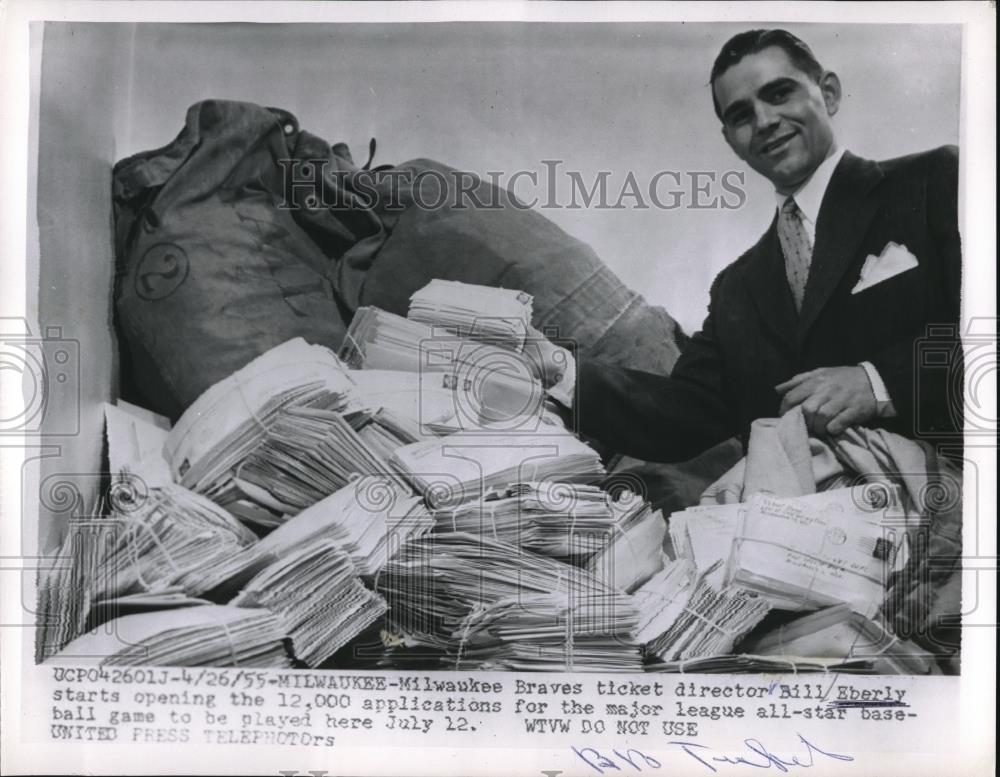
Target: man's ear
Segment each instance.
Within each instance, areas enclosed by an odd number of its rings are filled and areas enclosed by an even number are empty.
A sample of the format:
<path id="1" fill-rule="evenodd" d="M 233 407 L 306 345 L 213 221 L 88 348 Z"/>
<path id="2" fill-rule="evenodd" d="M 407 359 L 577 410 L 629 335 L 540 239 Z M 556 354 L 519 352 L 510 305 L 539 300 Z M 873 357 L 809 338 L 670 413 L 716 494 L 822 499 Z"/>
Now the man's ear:
<path id="1" fill-rule="evenodd" d="M 836 114 L 839 108 L 842 92 L 841 84 L 838 76 L 833 71 L 825 71 L 820 79 L 819 85 L 825 103 L 828 115 L 832 116 Z"/>

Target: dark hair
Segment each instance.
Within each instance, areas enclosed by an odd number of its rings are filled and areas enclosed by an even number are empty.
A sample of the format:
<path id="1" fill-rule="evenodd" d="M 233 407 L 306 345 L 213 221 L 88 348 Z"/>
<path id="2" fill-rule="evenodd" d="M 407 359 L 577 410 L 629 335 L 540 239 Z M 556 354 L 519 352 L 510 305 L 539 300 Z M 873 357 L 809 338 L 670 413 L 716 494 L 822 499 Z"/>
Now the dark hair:
<path id="1" fill-rule="evenodd" d="M 819 83 L 824 70 L 807 44 L 787 31 L 780 29 L 756 29 L 737 34 L 724 44 L 714 62 L 712 67 L 709 86 L 712 91 L 713 106 L 716 114 L 721 119 L 721 113 L 714 92 L 714 83 L 723 73 L 749 55 L 757 53 L 766 48 L 774 46 L 783 49 L 796 67 L 810 77 L 814 82 Z"/>

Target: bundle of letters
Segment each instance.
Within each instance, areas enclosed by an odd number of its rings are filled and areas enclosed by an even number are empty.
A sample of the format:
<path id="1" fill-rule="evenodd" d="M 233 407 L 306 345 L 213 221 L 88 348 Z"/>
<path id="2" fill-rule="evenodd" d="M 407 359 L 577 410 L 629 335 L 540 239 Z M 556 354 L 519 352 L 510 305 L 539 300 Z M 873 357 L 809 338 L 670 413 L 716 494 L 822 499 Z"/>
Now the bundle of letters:
<path id="1" fill-rule="evenodd" d="M 639 496 L 603 491 L 606 473 L 599 455 L 546 408 L 545 394 L 522 353 L 531 322 L 531 297 L 520 292 L 435 281 L 412 296 L 409 319 L 371 308 L 359 309 L 338 355 L 297 338 L 275 347 L 205 392 L 171 428 L 166 420 L 123 402 L 105 408 L 112 496 L 90 518 L 71 520 L 54 567 L 42 580 L 40 659 L 143 664 L 325 667 L 373 658 L 377 665 L 404 666 L 427 660 L 439 668 L 624 672 L 738 669 L 747 665 L 788 667 L 790 650 L 816 650 L 811 635 L 885 643 L 870 618 L 881 599 L 884 577 L 905 555 L 905 547 L 875 515 L 855 507 L 847 489 L 791 498 L 759 494 L 742 503 L 695 507 L 671 516 L 670 525 Z M 801 612 L 807 619 L 781 624 L 780 639 L 756 627 L 777 610 Z M 804 669 L 856 666 L 824 655 L 799 661 Z M 750 658 L 732 655 L 745 639 L 758 652 Z"/>
<path id="2" fill-rule="evenodd" d="M 234 560 L 242 549 L 257 541 L 256 535 L 223 509 L 207 499 L 180 486 L 171 484 L 155 488 L 127 511 L 120 505 L 113 505 L 107 521 L 106 555 L 99 560 L 100 574 L 93 581 L 92 591 L 98 600 L 140 593 L 160 593 L 167 590 L 180 590 L 193 597 L 215 588 L 235 572 Z"/>
<path id="3" fill-rule="evenodd" d="M 360 307 L 353 319 L 339 354 L 341 360 L 354 369 L 381 369 L 414 372 L 454 372 L 457 367 L 495 359 L 499 363 L 518 364 L 517 350 L 506 340 L 502 346 L 494 340 L 481 339 L 478 330 L 470 328 L 468 335 L 460 335 L 446 327 L 435 327 L 427 322 L 402 317 L 374 307 Z"/>
<path id="4" fill-rule="evenodd" d="M 266 566 L 244 585 L 241 591 L 229 604 L 239 607 L 263 607 L 273 612 L 291 641 L 294 655 L 307 666 L 317 666 L 382 615 L 386 609 L 385 601 L 363 585 L 349 557 L 333 539 L 324 538 L 291 551 Z"/>
<path id="5" fill-rule="evenodd" d="M 444 437 L 423 441 L 400 447 L 390 459 L 408 478 L 434 509 L 458 505 L 473 499 L 482 499 L 489 491 L 509 484 L 542 481 L 572 484 L 596 483 L 603 478 L 605 472 L 597 452 L 565 430 L 552 429 L 528 437 L 523 434 L 498 434 L 482 435 L 474 430 L 466 430 Z"/>
<path id="6" fill-rule="evenodd" d="M 771 609 L 775 616 L 740 645 L 743 656 L 726 656 L 728 649 L 706 661 L 692 661 L 689 655 L 659 653 L 667 670 L 683 665 L 684 671 L 776 671 L 782 665 L 795 671 L 877 671 L 918 674 L 934 671 L 932 658 L 913 644 L 895 637 L 881 620 L 881 610 L 892 575 L 905 567 L 909 552 L 905 511 L 898 484 L 884 482 L 843 485 L 848 479 L 836 473 L 819 492 L 802 413 L 794 411 L 781 418 L 754 422 L 747 457 L 705 493 L 703 504 L 672 514 L 669 527 L 670 543 L 677 558 L 686 561 L 693 576 L 716 591 L 731 592 Z"/>
<path id="7" fill-rule="evenodd" d="M 776 498 L 756 493 L 748 503 L 694 507 L 671 516 L 670 531 L 674 547 L 681 557 L 689 559 L 715 585 L 734 584 L 760 594 L 777 610 L 810 611 L 845 602 L 862 615 L 872 617 L 882 602 L 887 577 L 898 563 L 902 540 L 893 526 L 883 524 L 879 513 L 859 506 L 854 488 L 842 488 L 803 497 Z"/>
<path id="8" fill-rule="evenodd" d="M 166 457 L 177 483 L 207 496 L 243 520 L 274 527 L 291 515 L 342 487 L 356 476 L 391 473 L 383 455 L 392 448 L 415 439 L 404 435 L 401 425 L 388 422 L 353 401 L 354 387 L 346 369 L 328 349 L 295 339 L 273 349 L 204 393 L 184 414 L 165 442 Z"/>
<path id="9" fill-rule="evenodd" d="M 464 325 L 441 326 L 398 316 L 376 308 L 362 307 L 356 312 L 338 356 L 352 369 L 417 373 L 421 377 L 420 388 L 432 392 L 428 403 L 422 407 L 418 424 L 434 434 L 498 424 L 521 428 L 529 421 L 545 414 L 546 395 L 529 362 L 521 353 L 525 338 L 497 337 L 494 332 L 475 323 L 483 318 L 469 318 Z M 445 400 L 445 405 L 435 402 L 436 398 Z M 507 301 L 504 293 L 499 302 Z M 489 289 L 495 293 L 505 290 Z"/>
<path id="10" fill-rule="evenodd" d="M 638 589 L 634 594 L 644 615 L 638 637 L 647 647 L 647 655 L 667 664 L 714 656 L 731 654 L 736 641 L 762 620 L 770 608 L 760 596 L 737 586 L 715 588 L 703 578 L 688 559 L 682 558 L 664 565 L 664 569 Z"/>
<path id="11" fill-rule="evenodd" d="M 472 285 L 455 281 L 434 280 L 412 295 L 407 317 L 412 320 L 443 328 L 457 335 L 493 342 L 520 352 L 531 324 L 532 312 L 532 297 L 525 292 Z"/>
<path id="12" fill-rule="evenodd" d="M 453 507 L 434 511 L 435 532 L 461 532 L 485 535 L 539 554 L 560 558 L 591 556 L 608 544 L 616 517 L 609 495 L 595 485 L 527 481 L 489 491 L 481 497 Z"/>
<path id="13" fill-rule="evenodd" d="M 36 641 L 36 661 L 41 661 L 57 652 L 86 630 L 95 601 L 93 590 L 105 576 L 98 559 L 109 538 L 108 523 L 100 518 L 92 519 L 72 518 L 68 523 L 60 548 L 51 566 L 41 579 L 39 594 L 39 634 Z"/>
<path id="14" fill-rule="evenodd" d="M 608 584 L 625 591 L 632 592 L 663 568 L 665 559 L 662 549 L 666 527 L 662 514 L 651 509 L 648 504 L 630 495 L 612 505 L 617 508 L 609 542 L 588 560 L 586 566 L 591 573 Z"/>
<path id="15" fill-rule="evenodd" d="M 277 617 L 267 610 L 209 604 L 205 605 L 124 616 L 80 636 L 64 648 L 57 658 L 62 660 L 111 666 L 121 665 L 224 666 L 284 667 L 292 665 L 283 643 L 285 633 Z"/>
<path id="16" fill-rule="evenodd" d="M 638 617 L 632 598 L 595 578 L 584 569 L 484 536 L 460 532 L 434 534 L 407 544 L 380 574 L 376 585 L 390 603 L 391 626 L 405 644 L 440 649 L 454 668 L 566 670 L 585 671 L 633 671 L 641 669 L 641 650 L 630 638 Z"/>
<path id="17" fill-rule="evenodd" d="M 325 539 L 329 540 L 346 553 L 358 575 L 365 578 L 372 578 L 394 551 L 394 547 L 425 535 L 433 527 L 433 520 L 420 499 L 387 478 L 373 477 L 359 480 L 323 499 L 296 515 L 245 550 L 231 565 L 241 569 L 234 577 L 237 581 L 273 563 Z"/>
<path id="18" fill-rule="evenodd" d="M 903 532 L 890 519 L 893 496 L 887 509 L 875 510 L 861 500 L 858 487 L 845 487 L 805 496 L 779 498 L 757 493 L 745 503 L 699 506 L 671 515 L 670 532 L 674 549 L 705 582 L 725 591 L 740 591 L 776 611 L 808 613 L 741 645 L 742 650 L 753 654 L 728 665 L 720 658 L 707 665 L 687 665 L 685 671 L 771 670 L 780 663 L 797 671 L 885 671 L 922 674 L 932 669 L 927 656 L 913 646 L 892 636 L 877 618 L 890 574 L 902 564 L 907 550 Z M 831 629 L 831 613 L 838 616 L 837 629 Z M 684 656 L 664 659 L 680 661 Z"/>

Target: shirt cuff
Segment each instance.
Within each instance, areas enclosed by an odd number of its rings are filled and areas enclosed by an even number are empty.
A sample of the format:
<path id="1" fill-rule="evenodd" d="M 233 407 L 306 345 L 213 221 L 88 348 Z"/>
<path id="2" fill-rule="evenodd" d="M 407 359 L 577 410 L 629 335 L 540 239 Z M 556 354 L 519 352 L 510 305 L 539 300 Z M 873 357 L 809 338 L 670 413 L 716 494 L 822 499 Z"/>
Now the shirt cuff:
<path id="1" fill-rule="evenodd" d="M 567 409 L 572 409 L 576 383 L 576 364 L 574 356 L 567 350 L 563 351 L 566 359 L 565 368 L 559 380 L 547 390 L 549 396 Z"/>
<path id="2" fill-rule="evenodd" d="M 877 405 L 877 415 L 881 418 L 889 418 L 897 416 L 890 396 L 882 378 L 873 364 L 867 361 L 864 361 L 859 364 L 865 371 L 870 383 Z"/>

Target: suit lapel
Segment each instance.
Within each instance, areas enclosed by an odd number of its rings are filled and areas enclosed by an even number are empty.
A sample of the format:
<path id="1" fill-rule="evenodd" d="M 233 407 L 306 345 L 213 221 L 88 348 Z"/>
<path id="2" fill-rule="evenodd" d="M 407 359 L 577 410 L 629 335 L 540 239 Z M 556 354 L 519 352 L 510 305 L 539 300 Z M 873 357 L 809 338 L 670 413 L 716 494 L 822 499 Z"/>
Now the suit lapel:
<path id="1" fill-rule="evenodd" d="M 877 163 L 854 156 L 848 152 L 844 155 L 831 179 L 821 204 L 817 225 L 815 246 L 801 310 L 798 317 L 798 342 L 802 343 L 854 258 L 880 203 L 872 190 L 883 177 L 881 169 Z"/>
<path id="2" fill-rule="evenodd" d="M 767 328 L 791 349 L 795 348 L 796 321 L 797 316 L 791 291 L 788 284 L 783 257 L 776 230 L 776 221 L 773 221 L 769 229 L 752 250 L 752 256 L 746 266 L 745 282 L 758 311 L 760 318 Z"/>

